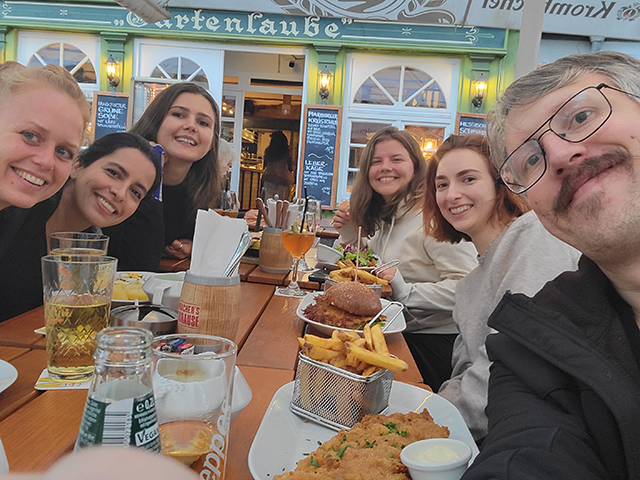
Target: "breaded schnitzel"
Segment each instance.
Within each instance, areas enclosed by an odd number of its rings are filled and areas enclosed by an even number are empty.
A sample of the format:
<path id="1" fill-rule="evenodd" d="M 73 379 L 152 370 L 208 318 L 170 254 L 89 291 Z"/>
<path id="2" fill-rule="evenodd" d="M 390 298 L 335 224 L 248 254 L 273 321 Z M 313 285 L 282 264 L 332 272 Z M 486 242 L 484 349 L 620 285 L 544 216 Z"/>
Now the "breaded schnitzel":
<path id="1" fill-rule="evenodd" d="M 348 431 L 342 430 L 334 437 L 321 445 L 316 451 L 298 462 L 296 470 L 278 476 L 273 479 L 288 480 L 330 479 L 335 480 L 410 480 L 408 470 L 400 460 L 400 453 L 403 448 L 413 442 L 428 438 L 449 438 L 449 428 L 435 424 L 429 412 L 425 409 L 420 413 L 415 413 L 383 415 L 368 415 L 359 423 L 355 425 Z"/>

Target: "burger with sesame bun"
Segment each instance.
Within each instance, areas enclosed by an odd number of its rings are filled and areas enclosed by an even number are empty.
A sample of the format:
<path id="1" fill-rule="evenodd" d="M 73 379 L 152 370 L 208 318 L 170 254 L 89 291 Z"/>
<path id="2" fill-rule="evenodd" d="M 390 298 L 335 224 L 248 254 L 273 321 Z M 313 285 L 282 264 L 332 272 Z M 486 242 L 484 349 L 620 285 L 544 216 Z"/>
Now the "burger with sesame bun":
<path id="1" fill-rule="evenodd" d="M 320 323 L 341 328 L 360 329 L 382 310 L 381 300 L 372 289 L 360 283 L 352 282 L 339 282 L 333 285 L 322 295 L 318 295 L 314 303 L 305 308 L 303 312 L 308 319 Z M 381 316 L 379 321 L 384 321 L 387 317 Z"/>

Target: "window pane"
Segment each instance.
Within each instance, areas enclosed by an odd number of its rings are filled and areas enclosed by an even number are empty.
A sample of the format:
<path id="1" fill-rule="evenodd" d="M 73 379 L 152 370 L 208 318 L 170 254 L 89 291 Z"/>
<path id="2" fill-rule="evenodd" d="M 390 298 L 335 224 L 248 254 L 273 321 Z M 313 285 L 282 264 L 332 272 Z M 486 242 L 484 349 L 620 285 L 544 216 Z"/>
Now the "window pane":
<path id="1" fill-rule="evenodd" d="M 378 82 L 383 86 L 395 101 L 398 101 L 398 96 L 400 80 L 401 67 L 391 67 L 377 72 L 373 75 Z"/>
<path id="2" fill-rule="evenodd" d="M 366 144 L 371 137 L 379 130 L 384 127 L 391 126 L 391 123 L 381 123 L 359 122 L 352 122 L 350 143 L 362 144 Z"/>
<path id="3" fill-rule="evenodd" d="M 435 108 L 446 108 L 446 101 L 442 92 L 436 82 L 433 83 L 410 101 L 406 106 L 412 107 Z"/>
<path id="4" fill-rule="evenodd" d="M 385 105 L 394 105 L 391 101 L 369 77 L 357 91 L 354 99 L 354 103 Z"/>
<path id="5" fill-rule="evenodd" d="M 235 105 L 236 103 L 235 96 L 223 96 L 222 105 L 222 111 L 221 113 L 222 117 L 229 117 L 233 118 L 235 114 Z"/>
<path id="6" fill-rule="evenodd" d="M 357 172 L 350 171 L 348 172 L 347 181 L 347 186 L 346 190 L 349 194 L 352 190 L 352 188 L 354 181 L 356 173 Z"/>
<path id="7" fill-rule="evenodd" d="M 54 64 L 59 66 L 60 52 L 60 43 L 56 44 L 52 44 L 48 46 L 42 48 L 37 52 L 40 57 L 45 61 L 45 65 Z"/>
<path id="8" fill-rule="evenodd" d="M 183 81 L 187 81 L 192 74 L 197 71 L 200 67 L 194 62 L 188 58 L 182 57 L 182 62 L 180 74 L 181 74 L 180 79 Z"/>
<path id="9" fill-rule="evenodd" d="M 161 70 L 156 67 L 152 73 L 152 77 L 163 78 L 167 78 L 178 79 L 178 57 L 174 57 L 165 60 L 160 63 Z M 166 75 L 162 72 L 166 72 Z"/>
<path id="10" fill-rule="evenodd" d="M 37 68 L 43 66 L 43 64 L 34 54 L 28 61 L 26 66 L 30 68 Z"/>
<path id="11" fill-rule="evenodd" d="M 349 153 L 349 157 L 348 168 L 358 168 L 359 164 L 364 148 L 360 147 L 350 147 Z"/>
<path id="12" fill-rule="evenodd" d="M 430 158 L 440 145 L 444 139 L 445 129 L 441 127 L 413 126 L 408 125 L 404 129 L 411 134 L 417 141 L 425 158 L 426 159 Z"/>
<path id="13" fill-rule="evenodd" d="M 221 121 L 221 132 L 220 137 L 230 143 L 233 144 L 234 138 L 234 123 L 232 122 L 227 122 L 223 121 L 222 123 Z"/>
<path id="14" fill-rule="evenodd" d="M 410 97 L 424 85 L 431 81 L 432 77 L 420 70 L 406 66 L 405 70 L 403 90 L 402 101 L 406 101 Z"/>
<path id="15" fill-rule="evenodd" d="M 63 66 L 69 71 L 76 67 L 79 63 L 83 62 L 86 56 L 83 52 L 76 47 L 70 44 L 64 44 L 63 51 Z"/>

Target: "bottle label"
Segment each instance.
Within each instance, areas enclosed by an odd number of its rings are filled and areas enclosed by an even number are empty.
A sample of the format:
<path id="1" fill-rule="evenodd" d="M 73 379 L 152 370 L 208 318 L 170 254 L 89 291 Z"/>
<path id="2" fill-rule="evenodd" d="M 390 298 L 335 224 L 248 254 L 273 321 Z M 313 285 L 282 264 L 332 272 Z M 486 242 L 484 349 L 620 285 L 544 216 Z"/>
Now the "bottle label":
<path id="1" fill-rule="evenodd" d="M 92 445 L 113 446 L 134 446 L 146 449 L 157 453 L 161 452 L 157 419 L 153 392 L 136 398 L 129 398 L 113 402 L 105 402 L 88 395 L 76 445 L 76 450 Z"/>

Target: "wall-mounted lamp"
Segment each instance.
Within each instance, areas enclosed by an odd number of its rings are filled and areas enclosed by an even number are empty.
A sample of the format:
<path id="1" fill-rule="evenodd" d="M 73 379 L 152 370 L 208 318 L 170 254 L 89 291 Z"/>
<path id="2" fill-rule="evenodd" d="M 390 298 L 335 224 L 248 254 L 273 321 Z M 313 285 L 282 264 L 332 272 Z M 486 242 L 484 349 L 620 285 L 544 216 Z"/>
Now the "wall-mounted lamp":
<path id="1" fill-rule="evenodd" d="M 120 80 L 117 75 L 117 71 L 118 63 L 110 54 L 105 64 L 107 76 L 110 85 L 112 89 L 116 90 L 115 89 L 119 84 Z"/>
<path id="2" fill-rule="evenodd" d="M 479 78 L 472 84 L 475 95 L 471 102 L 474 107 L 478 110 L 482 105 L 483 101 L 485 97 L 487 86 L 487 82 L 484 76 L 484 74 L 480 74 Z"/>
<path id="3" fill-rule="evenodd" d="M 321 99 L 321 103 L 324 105 L 327 101 L 327 99 L 330 93 L 330 87 L 332 75 L 327 66 L 326 65 L 319 74 L 319 95 Z"/>

